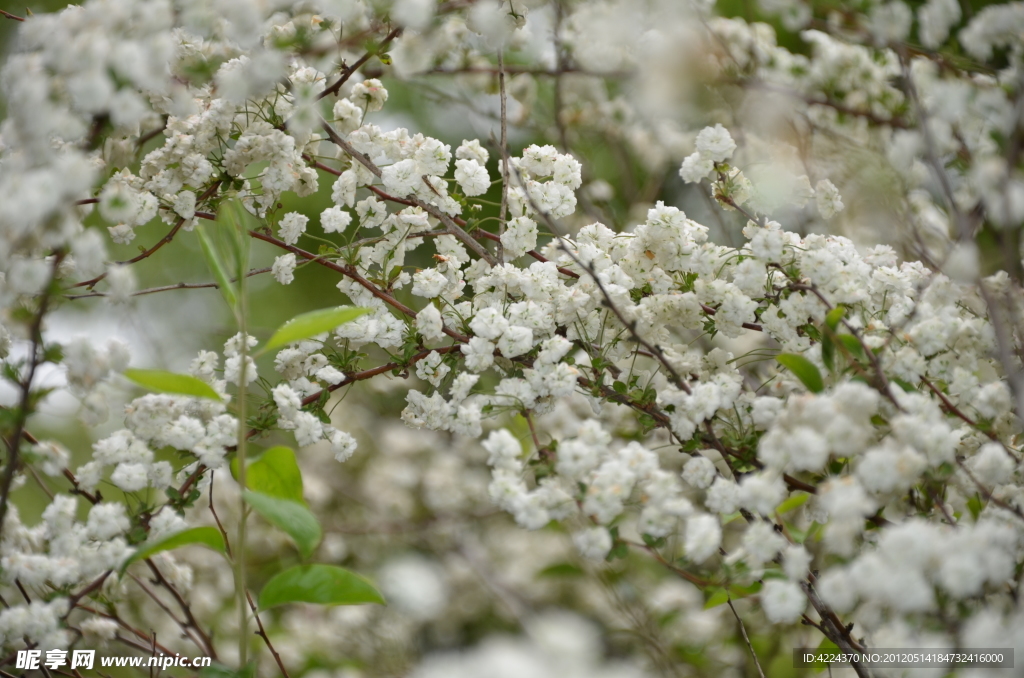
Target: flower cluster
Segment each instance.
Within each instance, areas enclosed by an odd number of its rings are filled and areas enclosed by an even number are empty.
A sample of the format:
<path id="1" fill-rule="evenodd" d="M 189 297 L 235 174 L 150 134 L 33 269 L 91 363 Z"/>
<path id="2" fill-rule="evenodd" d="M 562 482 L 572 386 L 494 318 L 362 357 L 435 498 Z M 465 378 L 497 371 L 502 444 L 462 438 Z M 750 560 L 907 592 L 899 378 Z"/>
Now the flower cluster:
<path id="1" fill-rule="evenodd" d="M 648 667 L 623 662 L 620 675 L 645 675 L 707 646 L 724 666 L 733 645 L 715 607 L 808 644 L 812 628 L 844 651 L 905 640 L 954 647 L 1019 621 L 1024 532 L 1021 225 L 1024 221 L 1021 123 L 1024 13 L 1018 4 L 993 5 L 969 15 L 952 0 L 930 0 L 913 10 L 899 0 L 826 15 L 803 1 L 760 2 L 791 34 L 781 41 L 770 25 L 654 1 L 637 21 L 635 3 L 436 3 L 429 1 L 280 3 L 94 0 L 24 21 L 2 77 L 8 113 L 0 129 L 0 358 L 12 392 L 0 422 L 8 453 L 0 477 L 0 600 L 25 599 L 0 611 L 0 646 L 60 648 L 129 639 L 133 647 L 176 653 L 186 642 L 244 665 L 250 619 L 280 670 L 311 668 L 330 644 L 324 628 L 353 630 L 351 653 L 386 664 L 390 637 L 447 644 L 484 611 L 468 582 L 485 585 L 528 638 L 387 669 L 388 673 L 479 675 L 507 656 L 522 662 L 522 674 L 604 675 L 594 630 L 579 615 L 530 611 L 570 599 L 610 628 L 627 617 L 648 641 Z M 122 340 L 55 339 L 51 321 L 59 304 L 101 295 L 117 302 L 190 287 L 218 287 L 237 324 L 220 351 L 200 350 L 185 374 L 139 372 Z M 301 558 L 375 565 L 396 612 L 268 613 L 247 596 L 247 558 L 294 548 Z M 494 137 L 447 143 L 385 116 L 408 94 L 377 72 L 388 66 L 398 78 L 452 76 L 501 112 Z M 251 313 L 258 294 L 299 293 L 313 268 L 334 277 L 321 305 L 359 307 L 343 322 L 306 314 L 262 344 Z M 122 419 L 77 447 L 60 431 L 38 440 L 35 413 L 55 383 L 79 402 L 81 422 L 104 426 L 123 376 L 156 391 L 127 400 Z M 173 239 L 202 251 L 216 282 L 137 289 L 136 271 Z M 353 497 L 382 534 L 437 531 L 415 557 L 369 541 L 363 554 L 348 551 L 341 499 Z M 553 106 L 552 144 L 507 132 Z M 709 93 L 713 108 L 683 122 L 663 110 Z M 153 228 L 168 229 L 157 243 L 117 262 L 112 254 Z M 209 556 L 160 552 L 170 534 L 210 546 Z M 913 246 L 866 236 L 876 224 L 906 226 Z M 235 657 L 203 630 L 215 621 L 241 641 Z M 539 579 L 570 574 L 584 580 L 570 597 Z M 249 269 L 249 242 L 276 249 L 264 269 Z M 253 459 L 246 450 L 281 438 L 297 448 Z M 26 520 L 28 487 L 48 495 L 38 521 Z M 261 289 L 244 281 L 268 271 L 279 286 Z M 253 510 L 282 532 L 245 526 Z M 493 535 L 461 530 L 494 519 Z M 354 632 L 379 623 L 373 644 Z M 233 201 L 248 214 L 219 220 Z M 242 618 L 224 621 L 233 594 Z M 658 634 L 677 634 L 666 654 Z M 638 67 L 628 86 L 615 78 Z"/>

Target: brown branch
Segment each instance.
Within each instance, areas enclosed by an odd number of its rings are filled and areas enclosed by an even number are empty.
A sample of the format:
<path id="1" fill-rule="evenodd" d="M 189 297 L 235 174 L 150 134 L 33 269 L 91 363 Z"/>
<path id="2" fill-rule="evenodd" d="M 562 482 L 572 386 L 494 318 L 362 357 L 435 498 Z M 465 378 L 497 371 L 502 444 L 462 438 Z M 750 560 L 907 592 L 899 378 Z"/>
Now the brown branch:
<path id="1" fill-rule="evenodd" d="M 202 651 L 206 652 L 208 649 L 194 634 L 189 624 L 185 621 L 178 618 L 164 601 L 137 576 L 133 574 L 129 573 L 129 575 L 136 583 L 168 616 L 173 621 L 180 627 L 184 635 Z"/>
<path id="2" fill-rule="evenodd" d="M 204 283 L 186 283 L 182 282 L 171 285 L 149 288 L 135 292 L 130 296 L 140 296 L 174 290 L 189 289 L 219 288 L 218 284 L 214 282 Z M 106 297 L 108 294 L 100 292 L 93 292 L 79 295 L 65 295 L 64 298 L 72 300 L 88 298 Z M 255 269 L 248 272 L 246 277 L 250 277 L 272 271 L 271 267 Z M 237 278 L 233 278 L 231 282 L 237 282 Z"/>
<path id="3" fill-rule="evenodd" d="M 711 582 L 703 579 L 673 564 L 666 559 L 654 548 L 648 545 L 628 540 L 621 540 L 627 545 L 647 552 L 653 556 L 655 560 L 678 576 L 694 584 L 699 587 L 704 588 L 711 586 Z"/>
<path id="4" fill-rule="evenodd" d="M 20 450 L 22 438 L 26 427 L 32 402 L 32 383 L 39 367 L 44 361 L 44 356 L 40 353 L 43 346 L 42 325 L 49 307 L 59 267 L 64 257 L 64 252 L 58 252 L 52 262 L 50 276 L 29 329 L 30 349 L 29 366 L 23 381 L 19 384 L 21 392 L 13 433 L 8 441 L 8 454 L 0 487 L 0 534 L 2 534 L 9 501 L 9 496 L 20 462 Z"/>
<path id="5" fill-rule="evenodd" d="M 350 66 L 344 69 L 338 80 L 324 90 L 317 98 L 321 99 L 337 93 L 340 89 L 351 77 L 355 72 L 371 58 L 381 52 L 385 47 L 402 33 L 402 28 L 395 28 L 384 38 L 378 48 L 372 52 L 368 51 L 359 59 Z"/>
<path id="6" fill-rule="evenodd" d="M 172 584 L 167 580 L 151 558 L 146 558 L 145 562 L 156 578 L 156 581 L 168 590 L 175 599 L 185 616 L 188 626 L 195 630 L 207 648 L 207 654 L 212 658 L 217 659 L 216 651 L 210 636 L 203 631 L 196 620 L 188 603 Z"/>
<path id="7" fill-rule="evenodd" d="M 347 377 L 339 383 L 327 387 L 302 399 L 302 405 L 306 406 L 319 400 L 325 392 L 332 392 L 345 386 L 397 369 L 407 367 L 426 358 L 431 353 L 436 352 L 440 354 L 444 354 L 460 350 L 460 344 L 423 350 L 409 358 L 407 362 L 392 362 L 373 368 L 356 373 Z"/>
<path id="8" fill-rule="evenodd" d="M 253 600 L 251 593 L 247 589 L 246 594 L 248 602 L 256 621 L 258 629 L 256 634 L 262 638 L 273 656 L 282 674 L 286 678 L 290 678 L 290 675 L 279 654 L 274 647 L 266 632 L 258 613 L 257 608 Z"/>
<path id="9" fill-rule="evenodd" d="M 441 211 L 436 207 L 419 199 L 413 195 L 406 198 L 415 206 L 419 207 L 438 220 L 458 239 L 467 247 L 493 266 L 497 264 L 497 260 L 478 242 L 470 236 L 448 215 Z M 321 118 L 321 126 L 325 131 L 332 142 L 354 159 L 365 167 L 379 179 L 382 175 L 381 170 L 364 154 L 359 152 L 340 136 L 327 121 Z M 429 188 L 433 189 L 424 177 L 424 184 Z"/>
<path id="10" fill-rule="evenodd" d="M 375 296 L 402 313 L 412 317 L 417 315 L 416 311 L 406 306 L 392 296 L 381 290 L 365 278 L 351 265 L 344 265 L 324 259 L 302 249 L 286 243 L 269 234 L 253 230 L 248 232 L 251 237 L 270 243 L 295 254 L 309 261 L 313 261 L 325 267 L 345 275 L 369 291 Z M 457 341 L 465 343 L 469 338 L 445 326 L 443 332 Z"/>
<path id="11" fill-rule="evenodd" d="M 728 605 L 737 621 L 743 638 L 753 659 L 760 678 L 766 678 L 755 651 L 747 633 L 744 622 L 737 613 L 730 595 L 727 599 Z"/>
<path id="12" fill-rule="evenodd" d="M 141 253 L 132 259 L 116 262 L 119 265 L 130 265 L 149 257 L 173 240 L 175 236 L 185 223 L 184 219 L 179 218 L 170 231 L 159 241 L 155 245 Z M 108 276 L 107 271 L 92 279 L 74 284 L 72 288 L 84 287 L 91 288 Z M 197 199 L 197 204 L 207 199 L 215 193 L 222 182 L 218 181 L 213 184 Z"/>
<path id="13" fill-rule="evenodd" d="M 0 15 L 6 18 L 20 22 L 24 22 L 26 19 L 22 17 L 17 16 L 1 9 L 0 10 Z"/>

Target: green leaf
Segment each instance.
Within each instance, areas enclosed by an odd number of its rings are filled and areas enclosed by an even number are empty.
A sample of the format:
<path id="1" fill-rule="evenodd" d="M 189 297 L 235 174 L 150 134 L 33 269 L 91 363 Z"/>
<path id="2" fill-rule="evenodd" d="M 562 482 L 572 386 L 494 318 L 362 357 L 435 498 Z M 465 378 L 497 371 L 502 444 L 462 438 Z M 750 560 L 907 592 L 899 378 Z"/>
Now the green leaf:
<path id="1" fill-rule="evenodd" d="M 577 566 L 570 563 L 558 563 L 543 569 L 537 573 L 536 578 L 549 577 L 577 577 L 585 574 L 583 570 Z"/>
<path id="2" fill-rule="evenodd" d="M 776 360 L 782 365 L 787 368 L 811 391 L 815 393 L 821 392 L 824 388 L 823 380 L 819 370 L 811 361 L 801 355 L 788 353 L 776 356 Z"/>
<path id="3" fill-rule="evenodd" d="M 821 344 L 821 352 L 822 360 L 825 366 L 830 372 L 834 371 L 834 362 L 835 346 L 830 334 L 826 334 L 822 339 Z"/>
<path id="4" fill-rule="evenodd" d="M 268 450 L 247 465 L 246 472 L 246 485 L 248 489 L 281 499 L 288 499 L 305 505 L 301 472 L 297 464 L 294 451 L 287 446 L 277 446 Z M 236 457 L 231 464 L 232 475 L 238 479 L 238 461 Z"/>
<path id="5" fill-rule="evenodd" d="M 759 593 L 763 586 L 760 581 L 756 581 L 748 585 L 734 585 L 729 588 L 732 600 L 735 600 Z M 770 571 L 770 570 L 766 574 L 767 577 Z"/>
<path id="6" fill-rule="evenodd" d="M 723 588 L 715 587 L 707 590 L 711 593 L 704 605 L 704 609 L 710 609 L 726 603 L 729 599 L 728 592 Z"/>
<path id="7" fill-rule="evenodd" d="M 710 609 L 726 603 L 731 599 L 736 600 L 756 594 L 761 590 L 762 586 L 761 582 L 753 582 L 752 584 L 746 585 L 732 585 L 728 589 L 720 587 L 713 587 L 706 590 L 710 594 L 705 603 L 704 609 Z"/>
<path id="8" fill-rule="evenodd" d="M 238 291 L 227 266 L 218 250 L 215 246 L 205 225 L 200 224 L 196 230 L 198 234 L 201 247 L 205 259 L 218 285 L 219 290 L 230 308 L 234 311 L 238 309 Z"/>
<path id="9" fill-rule="evenodd" d="M 274 576 L 263 588 L 259 597 L 259 609 L 264 610 L 283 604 L 301 602 L 328 605 L 350 605 L 371 603 L 386 604 L 382 595 L 368 579 L 350 571 L 336 566 L 320 564 L 293 567 Z"/>
<path id="10" fill-rule="evenodd" d="M 865 356 L 862 345 L 855 336 L 848 334 L 838 334 L 837 338 L 846 348 L 851 354 L 862 360 L 866 357 Z"/>
<path id="11" fill-rule="evenodd" d="M 843 305 L 838 305 L 830 311 L 826 316 L 825 321 L 828 328 L 834 332 L 846 313 L 846 309 Z"/>
<path id="12" fill-rule="evenodd" d="M 889 380 L 897 385 L 906 392 L 912 392 L 917 391 L 911 384 L 904 380 L 900 378 L 896 377 L 890 377 Z"/>
<path id="13" fill-rule="evenodd" d="M 977 493 L 967 501 L 967 506 L 975 522 L 977 521 L 980 514 L 984 508 L 984 504 L 979 495 Z"/>
<path id="14" fill-rule="evenodd" d="M 808 501 L 811 495 L 805 492 L 799 492 L 794 494 L 781 503 L 776 509 L 776 512 L 781 515 L 784 514 L 801 506 Z"/>
<path id="15" fill-rule="evenodd" d="M 210 385 L 193 376 L 157 370 L 127 369 L 123 372 L 125 377 L 136 383 L 153 391 L 205 398 L 220 401 L 220 397 Z"/>
<path id="16" fill-rule="evenodd" d="M 279 498 L 258 492 L 246 490 L 243 495 L 246 502 L 269 522 L 291 536 L 296 543 L 303 558 L 309 558 L 320 542 L 323 533 L 315 516 L 302 504 L 292 500 Z"/>
<path id="17" fill-rule="evenodd" d="M 350 322 L 365 314 L 370 313 L 370 309 L 355 307 L 335 307 L 337 308 L 322 309 L 299 315 L 287 322 L 278 329 L 263 348 L 264 352 L 332 330 L 343 324 Z"/>
<path id="18" fill-rule="evenodd" d="M 143 560 L 163 551 L 172 550 L 182 546 L 195 544 L 205 546 L 222 554 L 226 553 L 226 545 L 222 533 L 215 527 L 194 527 L 157 540 L 151 543 L 144 543 L 121 567 L 121 574 L 133 563 L 139 560 Z"/>

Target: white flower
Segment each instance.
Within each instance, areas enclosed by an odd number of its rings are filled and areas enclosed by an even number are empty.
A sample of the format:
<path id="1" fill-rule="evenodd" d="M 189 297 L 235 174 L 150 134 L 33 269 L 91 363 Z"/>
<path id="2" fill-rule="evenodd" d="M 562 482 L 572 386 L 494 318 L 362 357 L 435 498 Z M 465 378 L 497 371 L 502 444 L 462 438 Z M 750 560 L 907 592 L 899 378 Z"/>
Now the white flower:
<path id="1" fill-rule="evenodd" d="M 338 462 L 344 462 L 352 457 L 357 448 L 357 441 L 352 435 L 344 431 L 335 429 L 330 432 L 329 437 L 332 452 Z"/>
<path id="2" fill-rule="evenodd" d="M 516 357 L 530 351 L 533 345 L 533 333 L 531 329 L 525 327 L 515 326 L 511 326 L 502 334 L 497 343 L 497 347 L 506 358 Z"/>
<path id="3" fill-rule="evenodd" d="M 426 298 L 434 298 L 438 297 L 447 285 L 448 281 L 447 277 L 435 268 L 428 268 L 416 272 L 413 276 L 413 285 L 412 294 Z"/>
<path id="4" fill-rule="evenodd" d="M 762 472 L 745 476 L 741 481 L 739 492 L 740 504 L 750 510 L 765 515 L 771 515 L 777 506 L 782 502 L 786 495 L 786 488 L 781 479 L 768 472 Z"/>
<path id="5" fill-rule="evenodd" d="M 469 159 L 474 160 L 482 166 L 486 164 L 489 158 L 489 154 L 487 150 L 481 146 L 479 140 L 475 139 L 470 141 L 464 140 L 460 146 L 456 149 L 455 156 L 458 159 Z"/>
<path id="6" fill-rule="evenodd" d="M 688 559 L 695 563 L 702 563 L 716 553 L 721 543 L 722 533 L 720 523 L 716 517 L 708 514 L 698 514 L 687 519 L 684 552 Z"/>
<path id="7" fill-rule="evenodd" d="M 519 458 L 522 453 L 522 448 L 518 440 L 506 429 L 499 429 L 492 432 L 482 445 L 489 452 L 488 465 L 494 468 L 518 473 L 523 469 Z"/>
<path id="8" fill-rule="evenodd" d="M 279 226 L 279 233 L 281 240 L 290 245 L 294 245 L 305 231 L 308 221 L 308 217 L 296 212 L 288 212 L 281 220 Z"/>
<path id="9" fill-rule="evenodd" d="M 173 204 L 173 211 L 186 221 L 191 219 L 195 216 L 196 206 L 196 195 L 191 191 L 183 191 L 175 197 Z"/>
<path id="10" fill-rule="evenodd" d="M 109 641 L 115 638 L 120 627 L 116 621 L 101 617 L 91 617 L 79 623 L 79 628 L 87 640 L 94 643 L 97 641 Z"/>
<path id="11" fill-rule="evenodd" d="M 817 208 L 822 217 L 826 219 L 830 219 L 837 213 L 845 208 L 838 190 L 829 180 L 823 179 L 816 184 L 815 191 L 815 196 Z"/>
<path id="12" fill-rule="evenodd" d="M 490 178 L 485 167 L 473 159 L 457 159 L 454 177 L 461 187 L 466 196 L 475 196 L 485 194 L 490 186 Z"/>
<path id="13" fill-rule="evenodd" d="M 296 265 L 296 256 L 293 252 L 276 257 L 272 266 L 272 273 L 277 281 L 283 285 L 290 284 L 294 279 L 294 272 Z"/>
<path id="14" fill-rule="evenodd" d="M 762 563 L 772 560 L 786 544 L 785 538 L 775 531 L 772 524 L 764 521 L 758 521 L 749 526 L 743 538 L 743 546 L 749 557 L 752 567 L 759 567 Z"/>
<path id="15" fill-rule="evenodd" d="M 511 260 L 523 256 L 526 252 L 535 248 L 537 244 L 537 225 L 535 221 L 525 216 L 520 216 L 508 221 L 500 239 L 505 252 L 506 259 Z"/>
<path id="16" fill-rule="evenodd" d="M 807 599 L 798 584 L 789 581 L 777 579 L 771 579 L 766 581 L 760 593 L 761 604 L 769 621 L 779 624 L 788 624 L 796 622 L 801 616 L 807 604 Z"/>
<path id="17" fill-rule="evenodd" d="M 114 471 L 111 475 L 111 481 L 118 487 L 126 492 L 134 492 L 142 489 L 148 485 L 148 477 L 146 465 L 139 463 L 122 463 L 117 465 Z"/>
<path id="18" fill-rule="evenodd" d="M 93 506 L 90 510 L 87 525 L 89 537 L 98 541 L 105 541 L 125 532 L 130 528 L 130 522 L 125 512 L 124 505 L 119 503 L 105 502 Z"/>
<path id="19" fill-rule="evenodd" d="M 798 582 L 805 579 L 812 559 L 811 554 L 802 546 L 798 544 L 790 544 L 784 550 L 784 557 L 783 561 L 785 574 L 792 580 Z"/>
<path id="20" fill-rule="evenodd" d="M 387 191 L 393 195 L 400 196 L 405 196 L 415 192 L 422 183 L 422 173 L 415 160 L 409 158 L 397 162 L 383 169 L 381 178 Z"/>
<path id="21" fill-rule="evenodd" d="M 417 313 L 415 324 L 417 330 L 426 340 L 439 340 L 444 336 L 443 331 L 443 321 L 439 310 L 433 304 L 429 304 Z"/>
<path id="22" fill-rule="evenodd" d="M 679 173 L 680 177 L 687 183 L 698 183 L 711 174 L 714 168 L 713 161 L 699 152 L 695 152 L 685 158 L 680 168 Z"/>
<path id="23" fill-rule="evenodd" d="M 357 129 L 360 125 L 362 121 L 363 113 L 362 109 L 354 104 L 347 98 L 341 98 L 333 105 L 334 125 L 340 134 L 348 134 Z"/>
<path id="24" fill-rule="evenodd" d="M 990 487 L 1009 482 L 1012 478 L 1014 465 L 1012 460 L 1000 443 L 990 442 L 982 446 L 976 454 L 968 460 L 967 464 L 975 478 L 985 486 Z"/>
<path id="25" fill-rule="evenodd" d="M 379 80 L 374 78 L 365 80 L 355 85 L 352 90 L 350 97 L 353 101 L 359 104 L 365 105 L 367 112 L 375 112 L 381 110 L 388 97 L 388 93 Z"/>
<path id="26" fill-rule="evenodd" d="M 321 214 L 321 226 L 326 233 L 342 233 L 352 223 L 352 217 L 350 213 L 336 206 L 325 209 Z"/>
<path id="27" fill-rule="evenodd" d="M 300 411 L 294 415 L 294 419 L 296 427 L 294 432 L 297 444 L 301 447 L 305 447 L 314 444 L 323 438 L 323 426 L 319 419 L 311 413 Z"/>
<path id="28" fill-rule="evenodd" d="M 684 466 L 682 477 L 684 481 L 693 486 L 700 489 L 705 489 L 709 487 L 714 480 L 717 474 L 714 464 L 706 457 L 698 453 L 689 460 Z"/>
<path id="29" fill-rule="evenodd" d="M 226 359 L 224 365 L 224 379 L 228 382 L 235 384 L 239 384 L 240 379 L 241 355 L 235 355 Z M 258 378 L 257 367 L 252 357 L 246 356 L 245 381 L 247 385 L 254 381 Z"/>
<path id="30" fill-rule="evenodd" d="M 476 336 L 486 339 L 491 340 L 497 339 L 508 330 L 510 326 L 508 321 L 498 309 L 493 307 L 488 307 L 479 311 L 470 322 L 470 328 Z"/>
<path id="31" fill-rule="evenodd" d="M 465 365 L 467 369 L 473 372 L 482 372 L 491 366 L 494 362 L 494 358 L 493 354 L 495 347 L 493 343 L 481 337 L 472 337 L 469 342 L 461 346 L 461 351 L 465 357 Z"/>
<path id="32" fill-rule="evenodd" d="M 736 148 L 736 144 L 728 131 L 721 124 L 717 124 L 713 127 L 705 127 L 698 135 L 695 142 L 697 151 L 703 157 L 716 162 L 723 162 L 729 159 Z"/>
<path id="33" fill-rule="evenodd" d="M 612 539 L 607 529 L 602 527 L 594 527 L 577 533 L 573 535 L 573 541 L 582 556 L 589 560 L 598 561 L 602 561 L 606 558 L 612 547 Z"/>
<path id="34" fill-rule="evenodd" d="M 737 510 L 739 504 L 740 494 L 740 488 L 736 483 L 721 476 L 718 476 L 708 491 L 705 502 L 708 509 L 716 513 L 725 515 L 733 513 Z"/>

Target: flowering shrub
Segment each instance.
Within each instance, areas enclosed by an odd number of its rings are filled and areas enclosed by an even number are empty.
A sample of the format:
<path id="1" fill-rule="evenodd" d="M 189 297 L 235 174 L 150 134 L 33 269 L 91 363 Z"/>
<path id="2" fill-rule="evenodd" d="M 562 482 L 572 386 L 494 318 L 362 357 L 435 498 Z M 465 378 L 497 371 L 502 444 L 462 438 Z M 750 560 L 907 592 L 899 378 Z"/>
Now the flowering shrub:
<path id="1" fill-rule="evenodd" d="M 1024 495 L 1021 484 L 1022 348 L 1022 6 L 887 2 L 827 11 L 799 1 L 760 2 L 761 22 L 748 22 L 708 3 L 429 0 L 288 2 L 92 0 L 56 13 L 22 18 L 2 75 L 8 115 L 0 128 L 0 208 L 6 456 L 0 483 L 0 635 L 8 664 L 17 650 L 120 647 L 147 654 L 203 653 L 217 659 L 219 675 L 315 675 L 475 675 L 517 665 L 516 675 L 723 675 L 745 663 L 750 674 L 789 675 L 792 647 L 1024 647 L 1019 581 L 1024 570 Z M 217 287 L 231 314 L 229 338 L 169 372 L 132 358 L 126 341 L 60 337 L 47 323 L 64 309 L 99 295 L 126 309 L 190 287 Z M 434 77 L 455 78 L 492 134 L 456 145 L 398 126 L 390 110 Z M 259 275 L 294 286 L 314 267 L 332 277 L 318 307 L 267 333 L 254 324 Z M 138 289 L 140 273 L 184 240 L 195 245 L 215 281 Z M 67 431 L 37 438 L 53 389 L 69 392 L 91 437 L 87 459 Z M 138 238 L 155 243 L 120 261 L 111 253 Z M 118 388 L 146 388 L 116 416 Z M 597 629 L 633 631 L 629 640 L 602 640 Z M 379 535 L 411 533 L 403 553 Z M 331 414 L 345 392 L 364 400 Z M 338 523 L 339 508 L 367 523 Z"/>

